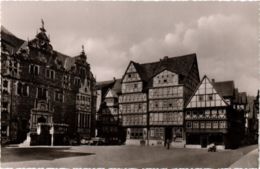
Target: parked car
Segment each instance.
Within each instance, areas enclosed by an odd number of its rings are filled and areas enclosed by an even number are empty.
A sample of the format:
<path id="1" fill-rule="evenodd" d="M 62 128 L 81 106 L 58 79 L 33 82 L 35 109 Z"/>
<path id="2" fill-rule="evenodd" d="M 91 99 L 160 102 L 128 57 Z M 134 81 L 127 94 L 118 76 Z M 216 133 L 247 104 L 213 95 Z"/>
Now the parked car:
<path id="1" fill-rule="evenodd" d="M 94 141 L 87 139 L 84 138 L 80 140 L 81 145 L 89 145 Z"/>
<path id="2" fill-rule="evenodd" d="M 105 143 L 105 138 L 97 137 L 93 137 L 92 139 L 91 137 L 90 144 L 93 145 L 104 145 Z"/>

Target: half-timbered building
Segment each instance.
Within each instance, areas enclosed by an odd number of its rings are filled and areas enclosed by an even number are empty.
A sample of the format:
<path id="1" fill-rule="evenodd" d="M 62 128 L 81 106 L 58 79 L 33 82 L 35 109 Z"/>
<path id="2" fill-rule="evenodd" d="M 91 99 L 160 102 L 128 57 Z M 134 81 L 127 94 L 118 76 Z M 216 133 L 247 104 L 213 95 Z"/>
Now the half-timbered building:
<path id="1" fill-rule="evenodd" d="M 246 100 L 246 93 L 239 93 L 235 86 L 233 81 L 215 82 L 214 78 L 212 81 L 205 75 L 202 80 L 198 86 L 195 92 L 187 103 L 185 111 L 186 140 L 186 147 L 206 148 L 211 144 L 216 144 L 218 148 L 234 148 L 238 146 L 243 137 L 245 126 L 245 107 L 247 103 Z"/>
<path id="2" fill-rule="evenodd" d="M 189 55 L 174 57 L 165 57 L 159 61 L 150 63 L 140 64 L 132 61 L 130 62 L 122 79 L 122 94 L 119 98 L 119 110 L 122 115 L 122 125 L 127 129 L 127 135 L 126 144 L 138 144 L 163 145 L 167 139 L 171 140 L 173 144 L 183 143 L 184 138 L 183 117 L 183 112 L 184 104 L 191 95 L 199 82 L 199 74 L 196 56 L 194 53 Z"/>
<path id="3" fill-rule="evenodd" d="M 122 126 L 122 118 L 120 113 L 119 115 L 119 107 L 118 100 L 119 96 L 121 93 L 121 79 L 113 79 L 115 80 L 99 82 L 97 84 L 97 101 L 98 99 L 97 106 L 97 126 L 96 124 L 97 130 L 97 136 L 105 139 L 106 144 L 120 144 L 124 142 L 125 140 L 125 135 Z"/>

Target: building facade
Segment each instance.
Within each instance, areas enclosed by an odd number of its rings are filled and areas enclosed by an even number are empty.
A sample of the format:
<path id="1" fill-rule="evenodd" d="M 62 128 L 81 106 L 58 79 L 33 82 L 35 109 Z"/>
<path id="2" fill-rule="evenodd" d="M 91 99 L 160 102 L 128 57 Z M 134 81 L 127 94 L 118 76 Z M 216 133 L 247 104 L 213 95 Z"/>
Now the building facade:
<path id="1" fill-rule="evenodd" d="M 98 99 L 97 106 L 97 126 L 97 136 L 105 139 L 106 144 L 122 144 L 125 140 L 125 133 L 123 128 L 122 127 L 122 118 L 120 113 L 119 115 L 119 107 L 118 100 L 119 96 L 121 93 L 121 79 L 115 79 L 110 81 L 98 82 L 97 85 L 97 101 Z"/>
<path id="2" fill-rule="evenodd" d="M 25 41 L 18 38 L 3 27 L 1 30 L 2 43 L 1 58 L 1 90 L 2 94 L 1 103 L 1 135 L 3 139 L 10 142 L 21 143 L 27 140 L 31 145 L 38 144 L 50 144 L 52 135 L 54 144 L 63 144 L 68 143 L 70 139 L 90 138 L 94 133 L 96 102 L 95 79 L 92 73 L 83 48 L 81 53 L 77 56 L 71 57 L 54 50 L 46 33 L 43 21 L 42 26 L 34 39 Z"/>
<path id="3" fill-rule="evenodd" d="M 184 145 L 184 141 L 183 114 L 184 104 L 191 95 L 199 82 L 199 74 L 196 56 L 195 54 L 169 58 L 167 56 L 157 62 L 141 64 L 131 61 L 128 66 L 122 79 L 122 93 L 119 97 L 119 111 L 122 115 L 122 124 L 126 131 L 126 144 L 165 145 L 166 140 L 170 140 L 174 146 Z"/>
<path id="4" fill-rule="evenodd" d="M 186 141 L 186 147 L 199 148 L 205 148 L 212 144 L 216 144 L 218 148 L 235 148 L 239 146 L 243 138 L 245 130 L 245 118 L 247 101 L 246 100 L 246 93 L 239 93 L 237 89 L 235 89 L 233 81 L 217 82 L 214 80 L 211 81 L 206 75 L 204 77 L 198 86 L 195 92 L 190 99 L 187 104 L 185 110 Z"/>

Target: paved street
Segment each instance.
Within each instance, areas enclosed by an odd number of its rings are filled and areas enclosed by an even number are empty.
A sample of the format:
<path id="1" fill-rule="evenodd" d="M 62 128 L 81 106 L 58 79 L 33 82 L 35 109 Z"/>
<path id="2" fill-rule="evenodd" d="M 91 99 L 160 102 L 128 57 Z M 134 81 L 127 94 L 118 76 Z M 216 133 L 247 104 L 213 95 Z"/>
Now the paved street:
<path id="1" fill-rule="evenodd" d="M 168 150 L 163 147 L 120 146 L 86 146 L 64 147 L 57 147 L 53 148 L 47 147 L 19 148 L 2 148 L 2 168 L 13 167 L 71 167 L 69 168 L 78 167 L 134 167 L 138 168 L 145 167 L 165 167 L 169 168 L 176 167 L 210 167 L 214 168 L 223 167 L 228 167 L 253 150 L 257 149 L 257 145 L 244 147 L 234 150 L 223 150 L 215 153 L 211 152 L 207 152 L 207 150 L 195 149 L 171 148 L 173 149 Z M 256 167 L 255 165 L 250 167 Z"/>

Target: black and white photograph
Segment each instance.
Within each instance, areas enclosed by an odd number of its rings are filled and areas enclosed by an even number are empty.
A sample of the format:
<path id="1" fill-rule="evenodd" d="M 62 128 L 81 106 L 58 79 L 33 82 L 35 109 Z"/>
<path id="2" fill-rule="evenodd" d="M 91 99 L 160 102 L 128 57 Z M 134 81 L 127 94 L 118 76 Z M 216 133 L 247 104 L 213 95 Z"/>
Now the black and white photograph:
<path id="1" fill-rule="evenodd" d="M 260 65 L 259 38 L 260 2 L 256 1 L 1 1 L 1 93 L 0 98 L 1 116 L 1 168 L 6 169 L 43 169 L 47 168 L 66 169 L 100 168 L 105 169 L 127 169 L 220 168 L 259 168 L 259 156 L 258 141 L 259 135 Z"/>

